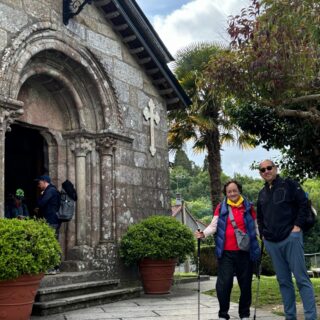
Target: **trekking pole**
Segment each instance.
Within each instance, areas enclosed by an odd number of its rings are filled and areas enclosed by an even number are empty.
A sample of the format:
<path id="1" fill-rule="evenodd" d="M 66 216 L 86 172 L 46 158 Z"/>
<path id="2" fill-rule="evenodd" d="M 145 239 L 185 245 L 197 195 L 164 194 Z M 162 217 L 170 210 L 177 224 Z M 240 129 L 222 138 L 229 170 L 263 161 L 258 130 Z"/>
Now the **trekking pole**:
<path id="1" fill-rule="evenodd" d="M 258 279 L 257 286 L 256 297 L 255 302 L 254 315 L 253 320 L 256 320 L 256 312 L 258 301 L 260 285 L 260 277 L 262 269 L 262 256 L 263 258 L 264 243 L 262 239 L 261 246 L 261 255 L 260 259 L 259 264 L 257 267 L 257 281 Z"/>
<path id="2" fill-rule="evenodd" d="M 201 240 L 202 239 L 198 238 L 198 242 L 197 259 L 197 263 L 198 279 L 198 320 L 200 320 L 200 246 Z M 198 232 L 200 232 L 200 228 L 198 228 Z"/>

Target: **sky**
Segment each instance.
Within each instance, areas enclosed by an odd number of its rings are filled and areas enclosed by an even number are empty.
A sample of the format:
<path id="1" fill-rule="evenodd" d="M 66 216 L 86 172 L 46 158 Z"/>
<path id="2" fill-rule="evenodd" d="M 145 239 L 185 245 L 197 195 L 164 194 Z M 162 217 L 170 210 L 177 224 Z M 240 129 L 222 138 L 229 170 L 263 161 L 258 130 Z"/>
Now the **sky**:
<path id="1" fill-rule="evenodd" d="M 204 41 L 225 44 L 229 44 L 229 38 L 226 31 L 228 18 L 231 15 L 235 15 L 240 14 L 242 8 L 246 7 L 251 2 L 247 0 L 148 0 L 135 0 L 139 5 L 153 26 L 163 42 L 173 56 L 180 50 L 193 43 Z M 255 161 L 259 162 L 265 159 L 271 159 L 275 161 L 280 158 L 280 154 L 277 150 L 267 151 L 260 147 L 250 150 L 242 150 L 235 146 L 223 145 L 221 153 L 222 161 L 222 168 L 223 172 L 232 177 L 235 173 L 239 173 L 254 177 L 259 177 L 258 172 L 250 170 L 250 165 Z M 189 143 L 186 150 L 189 158 L 198 165 L 202 167 L 205 154 L 194 154 Z"/>

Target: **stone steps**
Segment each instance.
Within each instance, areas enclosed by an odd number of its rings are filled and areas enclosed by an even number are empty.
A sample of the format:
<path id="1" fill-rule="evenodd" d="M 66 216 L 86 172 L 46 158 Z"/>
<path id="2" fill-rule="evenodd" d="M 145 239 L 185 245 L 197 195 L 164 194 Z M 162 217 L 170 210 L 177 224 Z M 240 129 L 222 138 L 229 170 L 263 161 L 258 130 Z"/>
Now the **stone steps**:
<path id="1" fill-rule="evenodd" d="M 32 312 L 33 315 L 37 315 L 44 316 L 88 307 L 136 297 L 140 295 L 141 287 L 123 288 L 119 288 L 120 282 L 118 279 L 104 280 L 100 273 L 92 271 L 94 272 L 62 273 L 58 275 L 44 277 L 38 290 Z"/>

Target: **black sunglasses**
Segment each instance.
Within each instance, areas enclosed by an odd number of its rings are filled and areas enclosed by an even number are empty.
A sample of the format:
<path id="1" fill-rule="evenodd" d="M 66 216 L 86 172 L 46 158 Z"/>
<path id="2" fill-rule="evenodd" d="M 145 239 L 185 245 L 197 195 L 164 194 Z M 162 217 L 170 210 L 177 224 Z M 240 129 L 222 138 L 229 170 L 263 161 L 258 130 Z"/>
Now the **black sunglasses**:
<path id="1" fill-rule="evenodd" d="M 266 166 L 268 167 L 260 168 L 259 169 L 259 170 L 262 174 L 263 173 L 267 171 L 271 171 L 272 170 L 274 166 Z"/>

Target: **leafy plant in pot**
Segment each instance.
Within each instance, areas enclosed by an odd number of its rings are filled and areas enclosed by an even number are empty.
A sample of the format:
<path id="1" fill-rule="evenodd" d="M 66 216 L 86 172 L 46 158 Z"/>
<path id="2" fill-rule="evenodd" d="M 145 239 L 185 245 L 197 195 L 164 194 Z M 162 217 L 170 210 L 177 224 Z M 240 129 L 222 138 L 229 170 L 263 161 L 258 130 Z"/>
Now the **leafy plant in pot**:
<path id="1" fill-rule="evenodd" d="M 32 310 L 32 306 L 37 289 L 45 271 L 59 264 L 61 249 L 59 244 L 55 236 L 55 231 L 43 220 L 26 219 L 22 220 L 16 219 L 2 219 L 0 221 L 0 318 L 8 320 L 28 320 Z"/>
<path id="2" fill-rule="evenodd" d="M 167 216 L 153 215 L 129 227 L 125 235 L 122 237 L 120 247 L 120 255 L 126 265 L 130 265 L 138 263 L 144 289 L 145 293 L 159 294 L 168 293 L 172 284 L 174 269 L 177 261 L 181 262 L 185 261 L 188 255 L 193 255 L 195 248 L 195 239 L 193 234 L 189 228 L 172 217 Z"/>

